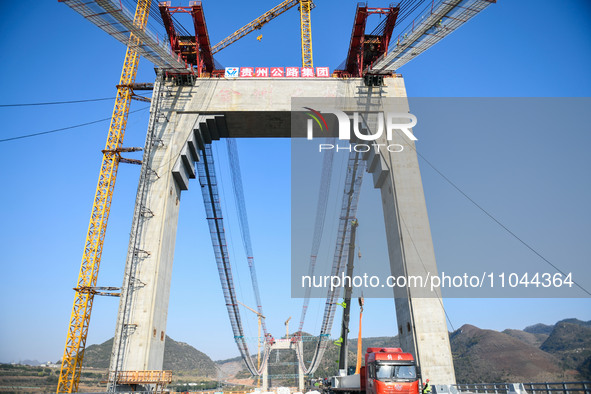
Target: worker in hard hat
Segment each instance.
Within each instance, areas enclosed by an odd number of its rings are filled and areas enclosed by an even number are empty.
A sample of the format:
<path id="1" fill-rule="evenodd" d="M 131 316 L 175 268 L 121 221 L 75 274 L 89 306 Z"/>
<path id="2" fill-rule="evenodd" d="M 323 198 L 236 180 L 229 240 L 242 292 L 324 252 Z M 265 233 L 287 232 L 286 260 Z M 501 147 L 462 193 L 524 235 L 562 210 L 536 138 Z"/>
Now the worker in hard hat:
<path id="1" fill-rule="evenodd" d="M 424 386 L 422 390 L 422 394 L 427 394 L 431 393 L 431 385 L 429 383 L 429 379 L 426 379 L 425 385 Z"/>

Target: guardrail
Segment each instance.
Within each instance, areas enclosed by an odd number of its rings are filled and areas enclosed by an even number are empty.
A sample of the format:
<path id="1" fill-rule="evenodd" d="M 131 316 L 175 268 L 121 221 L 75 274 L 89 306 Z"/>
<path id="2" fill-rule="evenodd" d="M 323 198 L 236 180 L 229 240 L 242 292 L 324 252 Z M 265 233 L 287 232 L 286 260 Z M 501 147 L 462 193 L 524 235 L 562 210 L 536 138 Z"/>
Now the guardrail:
<path id="1" fill-rule="evenodd" d="M 464 392 L 471 393 L 499 394 L 518 393 L 525 391 L 524 387 L 519 383 L 478 383 L 476 384 L 461 384 L 451 385 L 452 388 L 451 392 L 456 391 L 452 389 L 455 388 L 460 393 Z"/>
<path id="2" fill-rule="evenodd" d="M 452 385 L 452 393 L 454 388 L 460 393 L 464 392 L 486 394 L 506 394 L 515 393 L 519 394 L 523 393 L 546 394 L 591 394 L 591 382 L 587 381 L 581 382 L 568 382 L 518 383 L 491 383 L 469 384 L 460 384 Z"/>
<path id="3" fill-rule="evenodd" d="M 532 383 L 523 383 L 526 391 L 534 393 L 540 393 L 551 394 L 558 393 L 571 394 L 569 393 L 578 394 L 582 393 L 585 394 L 591 394 L 591 382 L 588 381 L 584 382 L 560 382 Z"/>

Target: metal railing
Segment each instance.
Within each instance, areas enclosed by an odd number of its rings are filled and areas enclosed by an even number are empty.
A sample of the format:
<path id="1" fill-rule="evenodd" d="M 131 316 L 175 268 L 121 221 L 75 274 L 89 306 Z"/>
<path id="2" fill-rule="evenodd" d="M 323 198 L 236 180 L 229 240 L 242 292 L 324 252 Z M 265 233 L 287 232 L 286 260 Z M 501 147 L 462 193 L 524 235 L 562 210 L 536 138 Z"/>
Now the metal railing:
<path id="1" fill-rule="evenodd" d="M 540 393 L 551 394 L 558 393 L 571 394 L 569 393 L 578 394 L 580 393 L 585 394 L 591 394 L 591 382 L 587 381 L 582 382 L 552 382 L 538 383 L 523 383 L 525 390 L 529 392 L 536 393 Z"/>
<path id="2" fill-rule="evenodd" d="M 542 394 L 591 394 L 591 382 L 587 381 L 579 382 L 563 382 L 523 383 L 491 383 L 469 384 L 459 384 L 452 386 L 460 393 L 465 392 L 491 394 L 527 393 Z"/>
<path id="3" fill-rule="evenodd" d="M 507 383 L 478 383 L 476 384 L 459 384 L 451 386 L 456 388 L 458 392 L 482 393 L 499 394 L 504 394 L 512 392 L 518 392 L 514 386 L 519 386 L 519 384 Z"/>

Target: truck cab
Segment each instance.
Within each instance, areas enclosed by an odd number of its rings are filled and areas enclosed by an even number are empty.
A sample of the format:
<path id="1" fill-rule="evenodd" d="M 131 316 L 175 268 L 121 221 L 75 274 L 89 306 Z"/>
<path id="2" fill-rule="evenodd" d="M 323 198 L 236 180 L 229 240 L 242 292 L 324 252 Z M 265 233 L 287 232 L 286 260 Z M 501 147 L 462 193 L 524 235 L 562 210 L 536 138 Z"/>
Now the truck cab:
<path id="1" fill-rule="evenodd" d="M 399 348 L 368 348 L 365 357 L 365 366 L 361 372 L 361 390 L 366 392 L 366 394 L 418 394 L 418 376 L 416 364 L 411 353 L 405 353 Z"/>

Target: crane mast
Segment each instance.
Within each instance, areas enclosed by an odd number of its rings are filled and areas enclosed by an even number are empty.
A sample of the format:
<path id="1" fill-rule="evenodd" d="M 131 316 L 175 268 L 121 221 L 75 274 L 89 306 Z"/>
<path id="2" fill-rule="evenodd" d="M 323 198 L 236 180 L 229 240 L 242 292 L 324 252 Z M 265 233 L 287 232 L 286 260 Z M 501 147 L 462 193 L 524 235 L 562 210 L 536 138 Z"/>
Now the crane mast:
<path id="1" fill-rule="evenodd" d="M 117 173 L 132 93 L 130 85 L 134 83 L 140 56 L 136 50 L 140 43 L 139 37 L 130 32 L 129 40 L 119 84 L 117 86 L 117 94 L 103 157 L 88 228 L 85 244 L 69 325 L 57 390 L 58 393 L 77 392 L 91 314 L 100 264 L 104 240 Z M 140 29 L 144 29 L 147 22 L 151 0 L 139 0 L 135 11 L 134 25 Z"/>
<path id="2" fill-rule="evenodd" d="M 301 30 L 302 62 L 302 67 L 313 67 L 312 41 L 311 24 L 310 12 L 312 7 L 312 0 L 300 0 L 300 16 Z"/>

